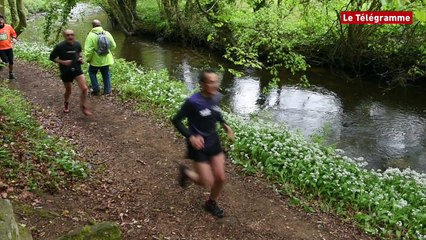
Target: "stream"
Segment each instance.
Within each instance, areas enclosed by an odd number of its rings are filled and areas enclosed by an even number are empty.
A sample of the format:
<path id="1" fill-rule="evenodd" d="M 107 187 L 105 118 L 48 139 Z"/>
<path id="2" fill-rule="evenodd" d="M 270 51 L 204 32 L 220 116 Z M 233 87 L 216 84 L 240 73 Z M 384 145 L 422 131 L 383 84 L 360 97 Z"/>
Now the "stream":
<path id="1" fill-rule="evenodd" d="M 391 167 L 410 168 L 426 173 L 426 87 L 411 86 L 388 89 L 380 83 L 379 79 L 348 80 L 324 68 L 312 68 L 306 73 L 312 86 L 306 89 L 297 81 L 291 80 L 289 75 L 282 74 L 279 88 L 265 94 L 263 90 L 267 87 L 271 77 L 267 71 L 244 70 L 243 77 L 235 77 L 226 72 L 222 77 L 222 91 L 224 95 L 224 104 L 232 111 L 241 115 L 256 114 L 260 117 L 287 125 L 294 131 L 299 131 L 308 138 L 327 129 L 326 139 L 329 144 L 336 144 L 337 148 L 344 150 L 346 155 L 353 157 L 363 157 L 369 164 L 366 168 L 383 169 Z M 74 11 L 69 27 L 76 31 L 77 37 L 83 44 L 86 34 L 91 30 L 91 21 L 96 17 L 104 23 L 104 27 L 112 33 L 118 45 L 114 56 L 138 63 L 145 68 L 160 70 L 166 68 L 172 76 L 186 83 L 188 89 L 197 88 L 197 72 L 205 66 L 231 68 L 233 67 L 219 55 L 210 51 L 197 48 L 186 47 L 178 43 L 167 43 L 145 36 L 127 37 L 122 33 L 111 28 L 106 15 L 101 9 L 85 4 L 78 4 Z M 29 28 L 19 37 L 27 41 L 42 41 L 42 26 L 43 18 L 34 18 L 29 23 Z"/>

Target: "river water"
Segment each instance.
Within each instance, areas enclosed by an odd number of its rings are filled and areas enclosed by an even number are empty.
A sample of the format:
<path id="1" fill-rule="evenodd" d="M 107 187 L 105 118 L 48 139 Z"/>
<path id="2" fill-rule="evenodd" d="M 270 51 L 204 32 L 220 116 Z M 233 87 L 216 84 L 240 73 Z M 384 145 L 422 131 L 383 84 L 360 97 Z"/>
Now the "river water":
<path id="1" fill-rule="evenodd" d="M 336 145 L 351 157 L 362 157 L 369 162 L 368 168 L 383 169 L 390 167 L 409 168 L 426 173 L 426 87 L 416 87 L 396 88 L 388 90 L 375 79 L 350 81 L 326 69 L 312 67 L 307 74 L 312 87 L 306 88 L 302 87 L 299 82 L 293 80 L 283 72 L 279 88 L 271 91 L 267 95 L 263 93 L 271 78 L 267 71 L 244 70 L 244 77 L 235 77 L 229 74 L 223 74 L 222 87 L 226 105 L 234 112 L 241 115 L 257 114 L 272 121 L 287 124 L 293 131 L 299 131 L 307 137 L 328 128 L 327 141 Z M 114 36 L 118 45 L 114 55 L 137 63 L 146 68 L 159 70 L 165 68 L 176 78 L 185 82 L 189 89 L 197 88 L 196 79 L 198 71 L 205 66 L 226 68 L 232 66 L 215 53 L 201 49 L 196 49 L 172 43 L 163 43 L 148 37 L 127 37 L 120 32 L 113 29 L 107 24 L 103 24 Z M 86 35 L 91 28 L 90 21 L 95 18 L 108 23 L 107 15 L 99 9 L 80 3 L 73 12 L 73 16 L 69 26 L 75 30 L 82 43 Z M 41 29 L 42 19 L 37 17 L 30 22 L 30 26 L 20 37 L 26 40 L 42 41 Z"/>

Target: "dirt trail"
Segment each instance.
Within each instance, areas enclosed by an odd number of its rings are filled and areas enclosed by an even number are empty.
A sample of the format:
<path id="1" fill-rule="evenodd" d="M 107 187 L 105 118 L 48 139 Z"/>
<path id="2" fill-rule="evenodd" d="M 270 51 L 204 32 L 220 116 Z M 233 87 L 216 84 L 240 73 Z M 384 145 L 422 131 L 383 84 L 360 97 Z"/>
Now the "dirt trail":
<path id="1" fill-rule="evenodd" d="M 288 203 L 288 199 L 275 193 L 267 182 L 259 178 L 245 175 L 235 167 L 228 164 L 228 182 L 220 202 L 226 211 L 227 217 L 217 220 L 202 210 L 202 203 L 208 195 L 201 188 L 193 186 L 186 190 L 181 189 L 175 184 L 176 170 L 176 162 L 184 162 L 184 145 L 182 139 L 176 138 L 172 128 L 166 123 L 161 123 L 148 116 L 138 114 L 128 105 L 116 102 L 114 97 L 90 97 L 90 103 L 93 109 L 94 116 L 89 118 L 84 117 L 78 108 L 78 92 L 75 85 L 71 103 L 71 113 L 66 115 L 61 112 L 62 98 L 62 84 L 55 74 L 44 70 L 34 65 L 18 62 L 16 66 L 17 81 L 14 85 L 26 95 L 28 99 L 47 111 L 43 115 L 43 124 L 54 134 L 60 134 L 66 138 L 72 139 L 80 153 L 98 170 L 88 181 L 76 184 L 73 188 L 54 195 L 40 194 L 38 206 L 60 213 L 60 217 L 53 219 L 44 219 L 36 216 L 23 219 L 32 228 L 36 239 L 53 239 L 59 233 L 87 223 L 93 219 L 117 221 L 121 224 L 124 239 L 136 240 L 143 239 L 369 239 L 355 228 L 335 217 L 322 214 L 308 214 L 296 207 L 291 207 Z"/>

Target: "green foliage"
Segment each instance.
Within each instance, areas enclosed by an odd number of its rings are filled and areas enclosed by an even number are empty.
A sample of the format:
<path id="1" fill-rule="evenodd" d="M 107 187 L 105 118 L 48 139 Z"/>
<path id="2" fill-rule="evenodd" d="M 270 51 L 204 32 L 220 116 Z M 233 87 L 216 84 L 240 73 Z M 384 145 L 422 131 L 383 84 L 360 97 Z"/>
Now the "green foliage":
<path id="1" fill-rule="evenodd" d="M 197 10 L 194 1 L 183 1 L 153 0 L 143 0 L 137 6 L 137 13 L 142 23 L 140 26 L 141 30 L 157 34 L 167 38 L 175 39 L 180 38 L 189 42 L 196 43 L 206 43 L 210 33 L 214 31 L 214 26 L 206 19 L 204 15 Z"/>
<path id="2" fill-rule="evenodd" d="M 48 10 L 48 6 L 50 1 L 46 0 L 25 0 L 24 2 L 25 8 L 26 8 L 28 13 L 33 14 L 47 12 Z"/>
<path id="3" fill-rule="evenodd" d="M 22 186 L 33 190 L 39 188 L 51 191 L 56 191 L 59 185 L 64 184 L 64 176 L 81 178 L 86 177 L 88 171 L 84 164 L 76 160 L 76 154 L 70 145 L 60 139 L 47 135 L 38 122 L 31 117 L 30 112 L 30 106 L 18 91 L 12 90 L 1 84 L 0 89 L 0 137 L 0 142 L 1 170 L 7 178 L 13 179 Z"/>
<path id="4" fill-rule="evenodd" d="M 308 142 L 299 134 L 292 133 L 285 126 L 266 123 L 259 119 L 244 119 L 233 114 L 225 113 L 227 121 L 234 129 L 236 133 L 236 138 L 233 144 L 225 140 L 226 147 L 233 162 L 239 165 L 245 170 L 250 173 L 261 171 L 272 181 L 281 187 L 282 192 L 293 196 L 295 204 L 301 204 L 308 211 L 313 211 L 312 205 L 318 201 L 332 211 L 353 218 L 366 232 L 388 238 L 395 239 L 425 239 L 426 231 L 425 217 L 426 207 L 426 175 L 418 173 L 409 169 L 402 171 L 395 169 L 389 169 L 384 172 L 363 169 L 364 163 L 361 159 L 353 159 L 337 154 L 332 148 L 321 145 L 321 137 L 317 137 L 317 142 Z M 171 80 L 165 71 L 158 72 L 141 69 L 136 64 L 118 60 L 111 70 L 114 75 L 113 85 L 118 89 L 123 99 L 135 101 L 140 104 L 142 108 L 167 119 L 175 113 L 189 93 L 182 82 Z M 19 58 L 40 60 L 44 66 L 43 58 L 47 58 L 47 54 L 31 52 L 27 53 L 24 49 L 33 49 L 34 45 L 20 45 Z"/>
<path id="5" fill-rule="evenodd" d="M 295 11 L 294 7 L 270 8 L 263 8 L 255 12 L 252 12 L 246 9 L 240 9 L 236 10 L 233 6 L 227 6 L 224 10 L 221 20 L 227 24 L 231 30 L 234 42 L 232 46 L 227 47 L 225 57 L 230 60 L 235 64 L 251 68 L 262 68 L 266 67 L 271 69 L 271 73 L 274 77 L 278 75 L 278 69 L 283 67 L 290 70 L 294 75 L 296 72 L 306 70 L 308 66 L 303 55 L 300 54 L 294 50 L 302 43 L 307 43 L 314 39 L 306 34 L 308 30 L 306 24 L 302 21 L 296 21 L 289 19 L 289 15 Z M 290 25 L 284 23 L 292 21 Z M 219 35 L 214 39 L 221 39 Z"/>
<path id="6" fill-rule="evenodd" d="M 62 31 L 67 24 L 69 20 L 71 11 L 77 4 L 78 0 L 55 0 L 49 2 L 48 10 L 45 16 L 45 20 L 43 28 L 43 32 L 44 40 L 48 43 L 52 43 L 57 41 Z"/>
<path id="7" fill-rule="evenodd" d="M 322 51 L 326 52 L 330 58 L 331 63 L 341 68 L 350 69 L 360 75 L 367 70 L 390 80 L 389 82 L 402 84 L 403 85 L 410 80 L 414 81 L 425 77 L 426 58 L 424 50 L 426 46 L 426 23 L 421 21 L 421 15 L 417 12 L 425 12 L 426 2 L 420 0 L 414 1 L 380 1 L 382 4 L 377 4 L 378 1 L 371 0 L 363 1 L 362 5 L 355 1 L 340 9 L 345 10 L 360 11 L 358 10 L 380 11 L 385 10 L 414 11 L 415 15 L 413 25 L 347 25 L 343 26 L 336 24 L 330 30 L 327 35 L 332 42 L 322 46 Z"/>
<path id="8" fill-rule="evenodd" d="M 120 92 L 121 97 L 125 99 L 137 100 L 141 108 L 146 110 L 151 109 L 158 113 L 162 117 L 169 118 L 173 116 L 180 107 L 187 95 L 185 86 L 180 81 L 171 81 L 166 70 L 163 70 L 159 72 L 151 70 L 148 71 L 138 68 L 135 63 L 131 63 L 127 62 L 120 58 L 111 69 L 112 73 L 115 77 L 112 79 L 112 83 Z"/>
<path id="9" fill-rule="evenodd" d="M 414 81 L 426 76 L 426 5 L 423 0 L 407 1 L 388 0 L 324 1 L 319 0 L 299 1 L 295 0 L 283 1 L 250 0 L 236 1 L 218 1 L 210 0 L 200 1 L 202 9 L 197 6 L 196 1 L 183 0 L 173 1 L 174 5 L 169 5 L 167 0 L 160 1 L 148 0 L 139 5 L 138 12 L 143 23 L 141 28 L 153 32 L 160 32 L 167 36 L 172 35 L 200 43 L 208 43 L 223 50 L 225 58 L 237 65 L 250 68 L 268 68 L 273 76 L 278 76 L 278 70 L 285 69 L 294 74 L 307 69 L 310 63 L 330 65 L 347 71 L 355 76 L 374 74 L 390 80 L 389 82 L 404 84 L 408 81 Z M 369 10 L 373 11 L 392 10 L 413 10 L 415 17 L 413 25 L 340 25 L 338 13 L 343 10 Z M 201 10 L 210 10 L 207 14 Z"/>
<path id="10" fill-rule="evenodd" d="M 144 4 L 139 4 L 138 7 L 137 12 L 143 22 L 143 29 L 150 32 L 158 32 L 165 33 L 169 32 L 171 28 L 167 20 L 163 18 L 156 0 L 148 0 L 143 3 Z"/>

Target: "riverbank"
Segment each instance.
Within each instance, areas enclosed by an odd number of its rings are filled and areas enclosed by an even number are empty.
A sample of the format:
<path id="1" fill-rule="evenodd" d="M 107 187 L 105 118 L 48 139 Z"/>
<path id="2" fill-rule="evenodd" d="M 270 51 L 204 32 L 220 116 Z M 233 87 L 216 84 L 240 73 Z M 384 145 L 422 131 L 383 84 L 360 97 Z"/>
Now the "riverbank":
<path id="1" fill-rule="evenodd" d="M 237 137 L 234 145 L 227 145 L 233 162 L 241 165 L 244 170 L 251 173 L 261 172 L 279 186 L 279 191 L 288 195 L 292 196 L 292 201 L 301 205 L 310 211 L 330 211 L 355 219 L 364 230 L 370 233 L 390 237 L 404 236 L 422 238 L 424 234 L 425 228 L 422 224 L 425 210 L 425 176 L 409 170 L 401 171 L 394 169 L 390 169 L 383 173 L 374 171 L 368 171 L 360 167 L 362 164 L 336 154 L 333 149 L 306 142 L 302 136 L 290 133 L 285 127 L 265 124 L 261 122 L 248 121 L 231 114 L 227 114 L 228 121 L 236 129 Z M 187 95 L 186 88 L 182 82 L 169 80 L 166 72 L 147 71 L 139 68 L 134 64 L 119 60 L 112 69 L 114 77 L 113 83 L 122 99 L 132 101 L 142 110 L 155 115 L 161 119 L 167 119 L 175 112 Z M 46 58 L 47 49 L 34 45 L 20 45 L 16 54 L 26 61 L 36 61 L 46 67 L 53 67 Z"/>
<path id="2" fill-rule="evenodd" d="M 396 5 L 391 3 L 376 4 L 367 0 L 362 6 L 341 1 L 298 3 L 280 3 L 270 2 L 250 3 L 246 2 L 217 4 L 207 13 L 193 2 L 188 1 L 184 4 L 168 4 L 150 0 L 138 5 L 135 14 L 139 17 L 135 32 L 154 34 L 162 38 L 210 47 L 238 66 L 249 68 L 267 68 L 275 76 L 283 69 L 292 73 L 305 71 L 309 66 L 327 66 L 344 72 L 353 78 L 364 78 L 374 76 L 391 85 L 424 82 L 425 76 L 424 68 L 426 63 L 423 57 L 426 27 L 425 23 L 426 19 L 422 12 L 426 7 L 421 0 L 411 4 Z M 390 10 L 414 10 L 414 25 L 347 26 L 340 25 L 337 12 L 344 10 L 371 10 L 369 6 L 377 11 Z M 208 3 L 204 8 L 208 9 Z"/>
<path id="3" fill-rule="evenodd" d="M 90 176 L 83 182 L 79 182 L 68 189 L 62 189 L 54 195 L 43 193 L 34 193 L 26 201 L 31 207 L 51 214 L 39 214 L 39 212 L 17 210 L 23 222 L 32 229 L 34 239 L 52 239 L 58 234 L 91 222 L 112 221 L 119 222 L 124 239 L 134 240 L 158 238 L 227 239 L 330 239 L 371 239 L 350 223 L 330 214 L 317 212 L 313 213 L 305 213 L 302 208 L 293 205 L 291 199 L 277 193 L 271 188 L 269 182 L 255 176 L 249 176 L 231 164 L 227 165 L 228 184 L 225 190 L 221 203 L 227 211 L 227 217 L 221 220 L 216 220 L 202 210 L 205 192 L 197 187 L 191 187 L 185 191 L 179 188 L 175 182 L 176 172 L 176 161 L 183 162 L 184 144 L 182 138 L 177 138 L 169 123 L 160 121 L 147 112 L 136 111 L 138 105 L 136 101 L 130 100 L 124 103 L 118 100 L 124 95 L 103 96 L 89 98 L 94 114 L 93 118 L 86 118 L 80 112 L 78 106 L 78 92 L 74 91 L 71 102 L 71 114 L 62 114 L 61 107 L 62 85 L 55 73 L 45 70 L 55 68 L 54 64 L 44 65 L 41 69 L 40 65 L 21 61 L 28 58 L 18 49 L 17 53 L 21 60 L 16 66 L 16 74 L 18 78 L 12 85 L 23 93 L 29 101 L 38 106 L 47 113 L 40 122 L 51 134 L 71 141 L 78 154 L 89 163 L 92 169 Z M 45 59 L 40 57 L 44 54 L 39 51 L 37 59 Z"/>

